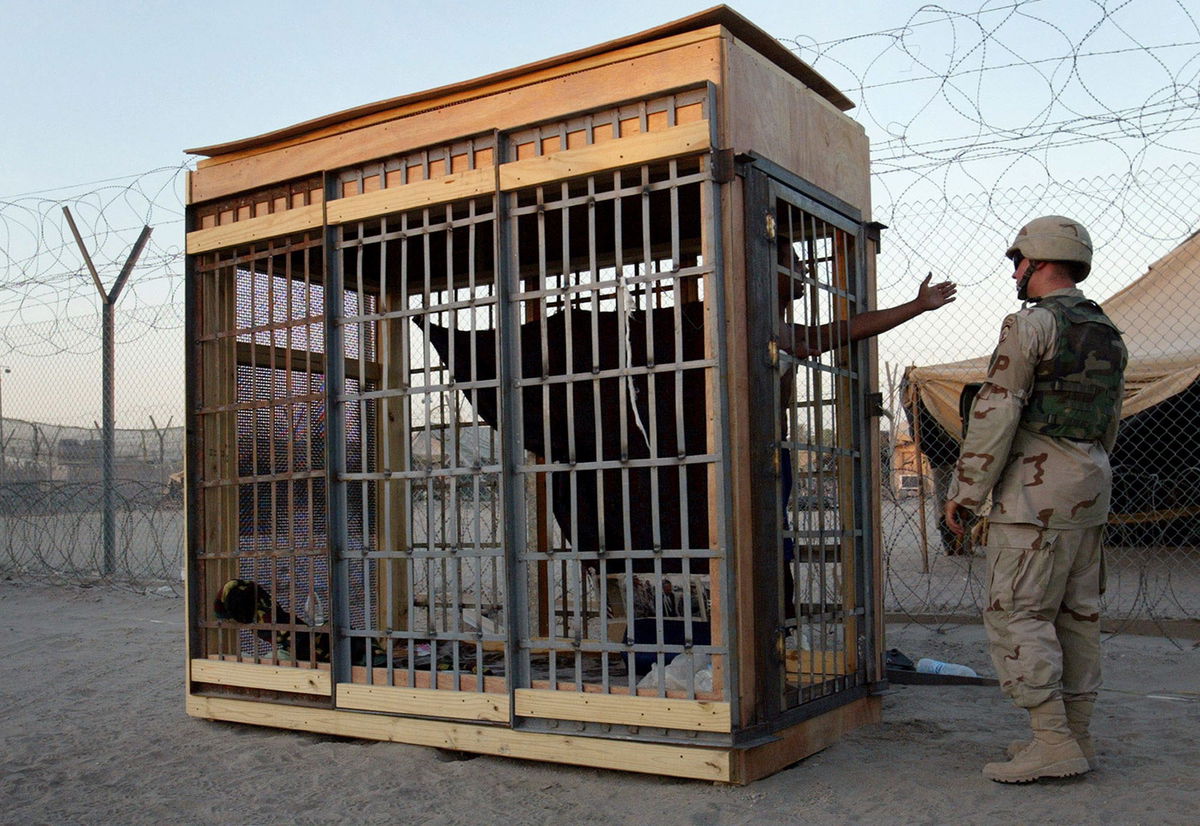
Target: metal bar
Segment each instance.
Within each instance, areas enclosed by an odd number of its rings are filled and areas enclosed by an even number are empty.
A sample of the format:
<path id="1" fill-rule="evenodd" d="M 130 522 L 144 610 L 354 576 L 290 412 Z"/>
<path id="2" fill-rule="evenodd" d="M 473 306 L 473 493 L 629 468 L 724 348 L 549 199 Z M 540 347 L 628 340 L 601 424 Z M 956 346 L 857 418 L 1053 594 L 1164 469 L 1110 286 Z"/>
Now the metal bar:
<path id="1" fill-rule="evenodd" d="M 350 646 L 344 634 L 351 627 L 347 516 L 348 510 L 346 484 L 341 477 L 346 471 L 345 432 L 345 350 L 342 320 L 344 313 L 343 266 L 337 241 L 344 228 L 325 226 L 324 276 L 325 340 L 326 524 L 330 578 L 332 635 L 331 669 L 334 683 L 349 682 L 351 674 Z M 326 173 L 324 183 L 326 201 L 337 197 L 337 181 L 334 175 Z"/>
<path id="2" fill-rule="evenodd" d="M 89 253 L 68 207 L 64 206 L 63 211 L 76 242 L 80 250 L 87 268 L 92 277 L 95 286 L 101 297 L 102 302 L 108 303 L 108 293 L 103 286 L 99 275 L 93 263 Z"/>
<path id="3" fill-rule="evenodd" d="M 775 200 L 767 177 L 751 166 L 745 179 L 745 238 L 748 282 L 746 291 L 748 375 L 750 397 L 758 401 L 749 408 L 750 471 L 752 495 L 750 548 L 770 550 L 770 567 L 763 566 L 747 586 L 753 590 L 754 617 L 745 618 L 754 631 L 752 642 L 756 679 L 754 702 L 760 716 L 769 719 L 778 713 L 780 677 L 778 673 L 774 631 L 781 603 L 778 590 L 782 569 L 782 550 L 779 539 L 780 512 L 778 471 L 779 391 L 778 364 L 770 355 L 778 349 L 779 312 L 773 275 L 777 258 L 771 220 L 775 215 Z"/>
<path id="4" fill-rule="evenodd" d="M 857 208 L 772 161 L 752 151 L 746 154 L 759 171 L 782 184 L 791 191 L 787 197 L 802 211 L 825 218 L 823 213 L 833 212 L 844 222 L 847 218 L 853 225 L 863 222 L 861 210 Z"/>
<path id="5" fill-rule="evenodd" d="M 709 613 L 710 629 L 716 621 L 722 625 L 721 643 L 724 649 L 721 672 L 722 685 L 713 685 L 731 705 L 732 720 L 740 719 L 741 697 L 734 687 L 739 685 L 740 658 L 734 655 L 739 625 L 735 604 L 737 580 L 730 555 L 732 515 L 731 445 L 729 395 L 722 386 L 717 394 L 716 404 L 718 443 L 707 447 L 719 451 L 720 456 L 715 469 L 718 492 L 716 538 L 721 555 L 716 577 L 709 566 L 710 586 L 716 578 L 720 581 L 720 616 L 714 617 Z M 704 300 L 713 306 L 713 326 L 706 333 L 714 344 L 717 358 L 716 377 L 727 377 L 732 356 L 727 335 L 727 313 L 724 277 L 727 265 L 724 238 L 726 223 L 735 219 L 723 212 L 722 195 L 729 185 L 715 182 L 709 161 L 702 169 L 706 179 L 700 186 L 703 214 L 708 218 L 701 228 L 704 266 L 712 273 L 712 289 L 705 292 Z M 711 131 L 710 145 L 719 147 L 721 120 L 724 115 L 717 102 L 717 86 L 709 81 L 705 86 L 705 108 Z M 709 536 L 699 540 L 708 545 Z M 714 678 L 718 670 L 714 664 Z"/>
<path id="6" fill-rule="evenodd" d="M 203 442 L 198 412 L 202 405 L 201 384 L 202 345 L 197 340 L 196 334 L 199 327 L 201 276 L 197 269 L 197 256 L 185 255 L 184 270 L 185 413 L 184 417 L 185 461 L 184 511 L 185 549 L 185 574 L 187 653 L 189 659 L 209 655 L 199 625 L 205 616 L 205 609 L 208 601 L 203 576 L 205 566 L 199 558 L 202 548 L 200 527 L 204 519 L 200 505 L 201 500 L 198 482 L 202 477 Z M 193 210 L 188 208 L 184 226 L 191 227 L 196 219 Z"/>
<path id="7" fill-rule="evenodd" d="M 520 287 L 517 263 L 516 218 L 509 218 L 508 206 L 517 196 L 500 193 L 499 168 L 509 158 L 504 133 L 495 132 L 494 146 L 496 174 L 493 207 L 495 215 L 494 251 L 499 359 L 497 395 L 499 403 L 502 470 L 500 482 L 504 516 L 502 540 L 505 549 L 504 564 L 506 644 L 505 680 L 509 692 L 529 685 L 529 653 L 521 647 L 522 640 L 529 636 L 528 583 L 529 566 L 523 559 L 526 546 L 523 479 L 520 469 L 523 453 L 523 435 L 521 431 L 521 399 L 513 381 L 520 373 L 520 320 L 518 295 Z M 514 711 L 509 724 L 517 723 Z"/>
<path id="8" fill-rule="evenodd" d="M 116 303 L 132 271 L 152 232 L 148 225 L 143 227 L 116 280 L 107 297 L 109 303 Z M 73 220 L 71 222 L 73 233 L 75 230 Z M 92 269 L 90 263 L 88 269 Z"/>

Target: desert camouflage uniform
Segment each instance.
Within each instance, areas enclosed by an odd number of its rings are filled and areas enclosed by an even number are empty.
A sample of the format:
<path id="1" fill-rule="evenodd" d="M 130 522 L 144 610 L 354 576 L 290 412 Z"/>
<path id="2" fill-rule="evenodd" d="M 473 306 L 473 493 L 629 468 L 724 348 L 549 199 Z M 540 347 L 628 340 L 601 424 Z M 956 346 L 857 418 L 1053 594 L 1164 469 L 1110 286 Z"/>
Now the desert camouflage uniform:
<path id="1" fill-rule="evenodd" d="M 1114 410 L 1107 431 L 1098 442 L 1083 442 L 1051 437 L 1020 426 L 1023 410 L 1033 387 L 1037 365 L 1053 357 L 1058 341 L 1057 321 L 1050 309 L 1032 307 L 1006 317 L 989 368 L 987 380 L 974 403 L 965 442 L 948 493 L 949 499 L 979 513 L 991 496 L 987 545 L 988 603 L 984 613 L 990 651 L 1003 691 L 1020 707 L 1033 708 L 1054 697 L 1093 699 L 1100 684 L 1099 597 L 1103 589 L 1101 537 L 1111 497 L 1111 471 L 1108 455 L 1115 440 L 1119 410 Z M 1077 288 L 1053 291 L 1052 296 L 1083 297 Z"/>

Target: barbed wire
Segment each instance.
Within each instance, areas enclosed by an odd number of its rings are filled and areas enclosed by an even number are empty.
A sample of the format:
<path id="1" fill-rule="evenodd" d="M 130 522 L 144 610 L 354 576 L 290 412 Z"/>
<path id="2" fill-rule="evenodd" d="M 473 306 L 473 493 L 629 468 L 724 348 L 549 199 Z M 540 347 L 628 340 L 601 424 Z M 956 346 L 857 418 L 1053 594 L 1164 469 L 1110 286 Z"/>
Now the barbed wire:
<path id="1" fill-rule="evenodd" d="M 971 12 L 924 4 L 902 26 L 822 43 L 803 36 L 785 39 L 803 59 L 827 75 L 857 103 L 856 115 L 870 135 L 877 219 L 887 223 L 891 208 L 908 200 L 986 192 L 1036 183 L 1048 185 L 1085 174 L 1081 168 L 1092 158 L 1099 171 L 1126 175 L 1125 191 L 1134 189 L 1139 171 L 1194 159 L 1200 150 L 1193 134 L 1200 126 L 1200 24 L 1180 0 L 1097 0 L 1069 5 L 1037 0 L 981 5 Z"/>
<path id="2" fill-rule="evenodd" d="M 182 182 L 191 162 L 181 162 L 124 177 L 0 198 L 0 354 L 18 349 L 13 341 L 14 329 L 26 325 L 46 325 L 43 342 L 54 341 L 57 330 L 65 333 L 77 327 L 80 319 L 94 316 L 100 300 L 61 209 L 69 206 L 106 288 L 111 286 L 143 224 L 155 230 L 137 263 L 120 300 L 119 318 L 125 337 L 159 323 L 181 324 L 178 316 L 136 312 L 144 306 L 177 304 L 183 269 L 183 220 Z"/>

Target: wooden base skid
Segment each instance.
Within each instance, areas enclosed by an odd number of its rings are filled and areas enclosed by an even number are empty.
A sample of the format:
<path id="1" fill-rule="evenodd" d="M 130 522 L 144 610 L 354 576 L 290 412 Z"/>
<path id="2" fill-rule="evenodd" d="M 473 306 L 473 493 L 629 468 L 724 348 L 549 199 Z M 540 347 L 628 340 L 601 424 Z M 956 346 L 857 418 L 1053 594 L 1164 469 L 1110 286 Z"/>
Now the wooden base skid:
<path id="1" fill-rule="evenodd" d="M 849 730 L 880 719 L 881 699 L 875 697 L 862 699 L 781 732 L 771 742 L 748 749 L 731 749 L 638 742 L 521 731 L 501 727 L 326 709 L 318 709 L 261 702 L 192 695 L 187 697 L 187 713 L 194 717 L 357 738 L 380 740 L 461 751 L 737 784 L 748 783 L 774 773 L 833 744 Z"/>

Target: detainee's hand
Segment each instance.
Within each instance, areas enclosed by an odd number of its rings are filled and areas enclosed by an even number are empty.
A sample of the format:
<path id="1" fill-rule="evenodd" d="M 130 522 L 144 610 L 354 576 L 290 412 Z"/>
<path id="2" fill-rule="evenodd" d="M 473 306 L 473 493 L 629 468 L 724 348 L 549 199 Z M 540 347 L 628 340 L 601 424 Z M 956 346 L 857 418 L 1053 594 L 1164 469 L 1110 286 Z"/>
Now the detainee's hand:
<path id="1" fill-rule="evenodd" d="M 955 300 L 957 287 L 954 282 L 946 281 L 931 285 L 932 273 L 929 273 L 920 285 L 916 301 L 922 310 L 935 310 Z"/>
<path id="2" fill-rule="evenodd" d="M 948 500 L 945 504 L 944 511 L 944 519 L 947 526 L 955 536 L 962 537 L 965 529 L 960 517 L 959 511 L 963 508 L 960 504 L 952 500 Z"/>

